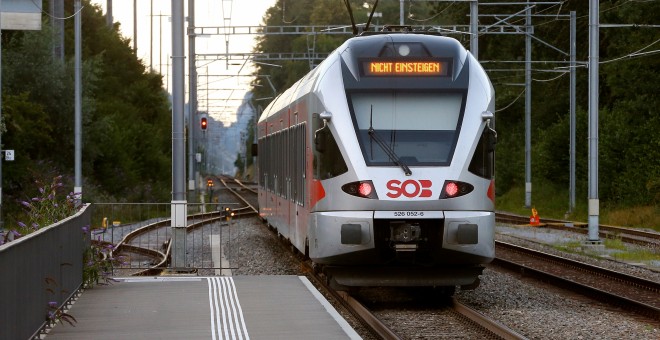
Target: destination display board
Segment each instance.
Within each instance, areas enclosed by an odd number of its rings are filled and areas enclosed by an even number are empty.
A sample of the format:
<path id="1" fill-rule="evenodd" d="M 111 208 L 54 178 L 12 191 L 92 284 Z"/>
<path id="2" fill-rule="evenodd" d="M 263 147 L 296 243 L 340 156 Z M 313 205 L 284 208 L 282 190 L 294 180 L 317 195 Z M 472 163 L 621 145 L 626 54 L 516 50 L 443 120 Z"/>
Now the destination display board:
<path id="1" fill-rule="evenodd" d="M 366 60 L 362 61 L 362 70 L 364 76 L 445 76 L 451 76 L 451 69 L 449 60 L 382 60 Z"/>

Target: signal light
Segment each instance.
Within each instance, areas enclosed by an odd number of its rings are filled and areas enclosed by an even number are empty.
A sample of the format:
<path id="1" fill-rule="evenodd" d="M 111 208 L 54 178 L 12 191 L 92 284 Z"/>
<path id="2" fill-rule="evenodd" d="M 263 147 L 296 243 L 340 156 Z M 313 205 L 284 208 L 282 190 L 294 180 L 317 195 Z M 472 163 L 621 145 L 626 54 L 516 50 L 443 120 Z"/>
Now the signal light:
<path id="1" fill-rule="evenodd" d="M 228 207 L 224 207 L 222 210 L 221 216 L 225 218 L 226 221 L 230 221 L 230 219 L 236 214 Z"/>
<path id="2" fill-rule="evenodd" d="M 208 118 L 202 117 L 200 121 L 201 127 L 202 130 L 206 130 L 207 128 L 208 122 L 207 124 L 207 119 Z"/>
<path id="3" fill-rule="evenodd" d="M 374 189 L 372 181 L 358 181 L 354 182 L 348 183 L 342 186 L 342 190 L 348 194 L 358 197 L 364 198 L 377 199 L 378 197 Z"/>
<path id="4" fill-rule="evenodd" d="M 465 195 L 473 191 L 474 187 L 471 184 L 458 181 L 445 181 L 441 194 L 439 198 L 442 199 L 449 198 L 453 198 Z"/>
<path id="5" fill-rule="evenodd" d="M 209 187 L 213 187 L 214 185 L 214 183 L 212 179 L 208 179 L 207 182 L 207 186 Z"/>

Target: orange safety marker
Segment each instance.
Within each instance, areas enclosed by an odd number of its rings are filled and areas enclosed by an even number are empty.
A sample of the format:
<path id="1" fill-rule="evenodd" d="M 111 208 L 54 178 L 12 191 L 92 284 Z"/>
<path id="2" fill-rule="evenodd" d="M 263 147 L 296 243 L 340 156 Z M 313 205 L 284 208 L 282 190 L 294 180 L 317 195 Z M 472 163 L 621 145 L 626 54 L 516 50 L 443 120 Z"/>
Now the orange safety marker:
<path id="1" fill-rule="evenodd" d="M 534 208 L 532 208 L 532 214 L 530 217 L 530 225 L 534 226 L 538 226 L 540 223 L 540 218 L 536 209 Z"/>

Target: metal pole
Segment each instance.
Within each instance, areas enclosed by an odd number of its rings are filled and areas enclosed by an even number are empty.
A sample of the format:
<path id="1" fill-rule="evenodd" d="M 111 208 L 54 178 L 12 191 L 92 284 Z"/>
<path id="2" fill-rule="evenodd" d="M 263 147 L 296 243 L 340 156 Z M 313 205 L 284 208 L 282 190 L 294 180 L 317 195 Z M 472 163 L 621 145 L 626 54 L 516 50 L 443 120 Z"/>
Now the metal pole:
<path id="1" fill-rule="evenodd" d="M 184 36 L 184 0 L 171 0 L 172 26 L 172 113 L 172 199 L 171 203 L 173 246 L 172 264 L 174 268 L 185 268 L 187 206 L 185 184 L 185 143 L 184 120 L 185 73 Z"/>
<path id="2" fill-rule="evenodd" d="M 74 129 L 75 151 L 75 182 L 74 187 L 75 203 L 77 207 L 81 204 L 83 191 L 82 186 L 82 172 L 81 168 L 82 156 L 82 118 L 81 107 L 82 103 L 81 98 L 81 15 L 81 0 L 76 0 L 74 4 L 74 9 L 75 17 L 74 21 L 75 29 L 75 106 Z"/>
<path id="3" fill-rule="evenodd" d="M 531 83 L 531 54 L 532 56 L 531 45 L 531 7 L 528 7 L 526 11 L 526 28 L 525 45 L 526 47 L 525 72 L 525 146 L 525 206 L 529 209 L 532 205 L 532 191 L 531 168 L 531 98 L 532 94 Z"/>
<path id="4" fill-rule="evenodd" d="M 133 39 L 133 49 L 136 53 L 137 51 L 137 39 L 138 35 L 137 24 L 137 0 L 133 0 L 133 10 L 134 14 L 133 21 L 134 26 Z"/>
<path id="5" fill-rule="evenodd" d="M 591 0 L 589 10 L 589 116 L 589 183 L 588 212 L 589 216 L 588 225 L 588 242 L 600 242 L 598 230 L 599 228 L 599 209 L 598 186 L 598 136 L 599 82 L 598 78 L 599 48 L 599 0 Z"/>
<path id="6" fill-rule="evenodd" d="M 576 12 L 571 10 L 570 15 L 570 95 L 570 158 L 569 209 L 569 213 L 573 213 L 576 201 L 575 196 L 575 189 L 576 181 L 575 177 L 576 165 L 576 111 L 575 113 L 576 107 Z"/>
<path id="7" fill-rule="evenodd" d="M 150 71 L 153 71 L 153 0 L 151 0 L 150 5 L 150 54 L 149 59 L 150 67 Z"/>
<path id="8" fill-rule="evenodd" d="M 53 30 L 53 59 L 60 62 L 64 62 L 64 20 L 60 18 L 64 16 L 63 4 L 63 0 L 52 0 L 50 3 L 51 22 L 51 26 Z"/>
<path id="9" fill-rule="evenodd" d="M 112 0 L 107 0 L 107 8 L 106 19 L 106 23 L 110 29 L 113 25 L 113 5 Z"/>
<path id="10" fill-rule="evenodd" d="M 472 54 L 474 58 L 478 60 L 478 1 L 475 0 L 470 2 L 470 49 Z"/>
<path id="11" fill-rule="evenodd" d="M 400 0 L 400 25 L 404 25 L 404 0 Z"/>
<path id="12" fill-rule="evenodd" d="M 162 20 L 163 14 L 162 16 L 162 11 L 159 11 L 159 16 L 158 14 L 159 20 L 159 74 L 161 75 L 163 74 L 162 69 L 162 63 L 163 65 L 162 59 L 162 55 L 163 49 L 162 44 L 163 46 L 162 40 L 163 42 L 162 25 Z"/>
<path id="13" fill-rule="evenodd" d="M 4 152 L 2 149 L 1 137 L 2 133 L 0 128 L 0 229 L 2 229 L 4 225 L 4 220 L 2 216 L 2 163 L 4 160 Z M 1 68 L 2 62 L 1 52 L 2 48 L 1 44 L 2 32 L 2 24 L 1 15 L 0 16 L 0 123 L 2 120 L 2 83 L 1 79 L 2 67 Z M 1 12 L 2 0 L 0 0 L 0 14 Z"/>
<path id="14" fill-rule="evenodd" d="M 195 24 L 195 13 L 194 0 L 188 0 L 188 17 L 189 59 L 188 63 L 189 67 L 189 99 L 188 132 L 187 140 L 188 144 L 188 190 L 193 194 L 189 197 L 194 199 L 196 190 L 195 179 L 194 156 L 194 149 L 195 123 L 197 120 L 197 77 L 195 61 L 195 36 L 194 32 Z"/>

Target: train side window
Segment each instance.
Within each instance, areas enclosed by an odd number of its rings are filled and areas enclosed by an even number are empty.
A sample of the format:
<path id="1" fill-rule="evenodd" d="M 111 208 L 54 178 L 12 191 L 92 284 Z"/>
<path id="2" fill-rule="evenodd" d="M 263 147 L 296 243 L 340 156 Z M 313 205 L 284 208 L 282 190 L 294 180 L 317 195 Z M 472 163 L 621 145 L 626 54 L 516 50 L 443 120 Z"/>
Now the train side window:
<path id="1" fill-rule="evenodd" d="M 320 179 L 326 179 L 338 176 L 348 171 L 347 166 L 340 151 L 335 139 L 328 126 L 324 125 L 321 129 L 316 130 L 314 138 L 315 142 L 314 166 L 315 170 L 314 177 Z"/>
<path id="2" fill-rule="evenodd" d="M 481 136 L 474 154 L 469 166 L 468 170 L 476 175 L 489 179 L 492 179 L 494 175 L 494 157 L 495 145 L 497 141 L 497 135 L 495 131 L 488 126 L 486 126 Z"/>

